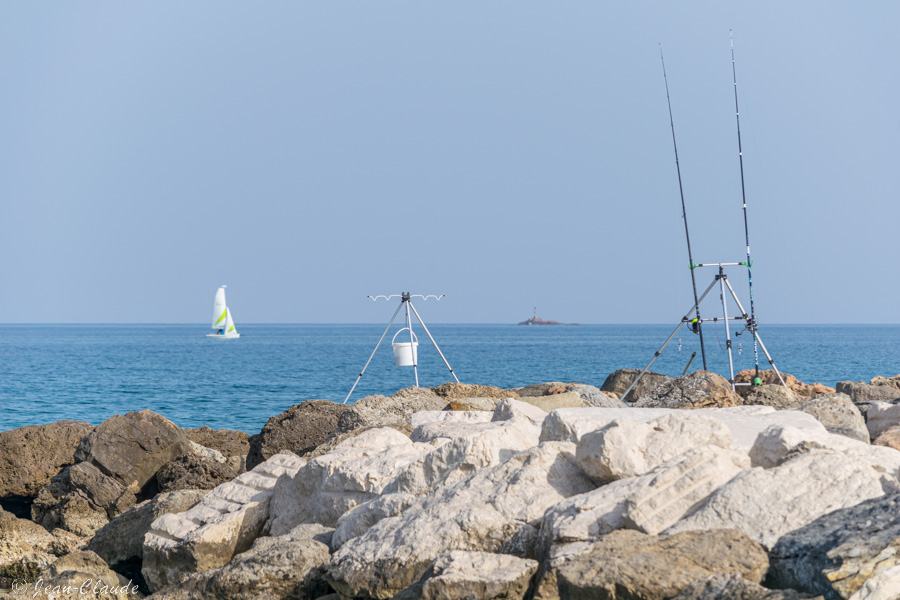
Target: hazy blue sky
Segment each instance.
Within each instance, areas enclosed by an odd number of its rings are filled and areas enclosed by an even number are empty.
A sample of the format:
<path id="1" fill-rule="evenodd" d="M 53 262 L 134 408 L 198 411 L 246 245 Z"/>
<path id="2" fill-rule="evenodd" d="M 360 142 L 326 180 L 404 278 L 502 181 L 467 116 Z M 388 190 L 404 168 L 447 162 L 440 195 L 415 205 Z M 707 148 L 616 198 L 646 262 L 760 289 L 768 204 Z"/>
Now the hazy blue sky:
<path id="1" fill-rule="evenodd" d="M 729 39 L 734 30 L 756 299 L 760 322 L 898 322 L 898 137 L 900 126 L 899 2 L 602 2 L 592 1 L 274 2 L 6 2 L 0 13 L 0 322 L 206 322 L 217 285 L 226 284 L 236 322 L 386 322 L 395 306 L 366 300 L 367 294 L 444 293 L 444 301 L 418 305 L 426 322 L 516 322 L 532 315 L 583 323 L 675 323 L 691 304 L 689 275 L 659 49 L 665 54 L 696 261 L 743 261 L 744 245 Z M 730 277 L 744 291 L 747 273 L 734 270 Z"/>

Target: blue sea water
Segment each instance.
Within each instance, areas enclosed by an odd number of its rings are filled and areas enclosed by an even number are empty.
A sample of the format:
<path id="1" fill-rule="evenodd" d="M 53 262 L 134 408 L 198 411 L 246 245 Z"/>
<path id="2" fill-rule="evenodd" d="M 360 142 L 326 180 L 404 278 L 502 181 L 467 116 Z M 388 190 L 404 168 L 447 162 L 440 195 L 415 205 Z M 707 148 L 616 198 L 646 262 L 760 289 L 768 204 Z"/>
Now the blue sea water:
<path id="1" fill-rule="evenodd" d="M 0 325 L 0 430 L 67 419 L 82 420 L 96 424 L 114 414 L 148 408 L 184 427 L 210 426 L 256 433 L 268 419 L 300 401 L 319 398 L 342 402 L 380 338 L 385 325 L 242 325 L 240 340 L 207 340 L 204 325 Z M 428 327 L 461 382 L 513 387 L 546 381 L 581 382 L 600 387 L 607 375 L 619 368 L 642 368 L 670 334 L 673 325 L 591 325 L 560 327 L 524 327 L 512 325 L 432 325 Z M 768 325 L 759 331 L 778 368 L 806 382 L 821 382 L 831 386 L 842 380 L 868 380 L 874 376 L 900 374 L 900 325 Z M 395 326 L 379 349 L 349 402 L 371 394 L 389 394 L 414 384 L 413 368 L 393 367 L 390 342 Z M 698 338 L 683 328 L 650 370 L 680 376 L 692 352 L 699 349 Z M 421 386 L 434 386 L 453 379 L 423 331 L 419 330 L 419 378 Z M 705 328 L 710 370 L 728 376 L 724 329 Z M 753 367 L 753 343 L 748 333 L 734 340 L 736 370 Z M 701 368 L 699 352 L 690 370 Z"/>

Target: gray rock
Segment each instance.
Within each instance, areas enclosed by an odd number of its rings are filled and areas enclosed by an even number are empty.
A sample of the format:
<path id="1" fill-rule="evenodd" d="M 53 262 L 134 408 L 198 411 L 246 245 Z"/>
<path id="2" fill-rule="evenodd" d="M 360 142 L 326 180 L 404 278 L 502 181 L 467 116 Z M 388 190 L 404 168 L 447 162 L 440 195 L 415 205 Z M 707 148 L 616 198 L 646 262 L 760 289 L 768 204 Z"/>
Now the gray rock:
<path id="1" fill-rule="evenodd" d="M 216 600 L 224 598 L 254 600 L 277 600 L 288 598 L 295 600 L 315 600 L 328 593 L 329 587 L 323 576 L 329 560 L 328 544 L 332 530 L 318 525 L 301 525 L 283 536 L 258 538 L 250 549 L 236 556 L 225 565 L 193 574 L 180 583 L 161 590 L 150 597 L 154 600 Z"/>
<path id="2" fill-rule="evenodd" d="M 771 566 L 766 582 L 769 587 L 795 589 L 824 596 L 828 599 L 849 598 L 868 580 L 900 564 L 900 493 L 894 493 L 831 512 L 801 528 L 791 531 L 780 538 L 770 552 Z"/>
<path id="3" fill-rule="evenodd" d="M 431 391 L 447 401 L 474 397 L 503 399 L 512 397 L 517 398 L 517 394 L 508 390 L 492 386 L 450 382 L 431 388 Z M 407 388 L 407 390 L 414 390 L 417 388 Z"/>
<path id="4" fill-rule="evenodd" d="M 340 416 L 337 426 L 332 436 L 337 436 L 360 429 L 386 427 L 392 427 L 408 435 L 411 431 L 410 420 L 414 413 L 425 410 L 444 410 L 447 406 L 447 400 L 428 388 L 405 388 L 389 397 L 375 395 L 366 397 L 359 400 Z"/>
<path id="5" fill-rule="evenodd" d="M 651 393 L 656 387 L 673 379 L 672 377 L 649 371 L 643 375 L 635 388 L 631 391 L 627 397 L 621 397 L 640 372 L 640 369 L 620 369 L 609 375 L 600 388 L 601 391 L 615 393 L 623 402 L 632 403 Z"/>
<path id="6" fill-rule="evenodd" d="M 93 551 L 112 567 L 131 561 L 140 562 L 143 556 L 143 537 L 150 529 L 151 523 L 158 517 L 168 513 L 177 514 L 189 509 L 202 499 L 206 492 L 202 490 L 181 490 L 159 494 L 154 498 L 136 505 L 115 518 L 98 530 L 87 545 L 87 549 Z"/>
<path id="7" fill-rule="evenodd" d="M 104 474 L 90 463 L 83 462 L 66 468 L 58 475 L 40 492 L 32 505 L 32 519 L 49 530 L 59 527 L 78 535 L 91 535 L 111 519 L 125 511 L 136 503 L 136 496 L 115 479 Z"/>
<path id="8" fill-rule="evenodd" d="M 57 474 L 65 467 L 74 463 L 73 455 L 83 438 L 93 430 L 93 424 L 66 420 L 44 425 L 28 426 L 0 432 L 0 499 L 14 497 L 33 498 Z"/>
<path id="9" fill-rule="evenodd" d="M 671 536 L 652 536 L 629 530 L 619 530 L 608 535 L 593 545 L 588 551 L 575 555 L 555 569 L 559 594 L 561 599 L 588 598 L 661 600 L 671 598 L 697 580 L 721 573 L 736 574 L 751 582 L 758 583 L 764 575 L 768 566 L 768 559 L 763 547 L 737 531 L 690 532 Z"/>
<path id="10" fill-rule="evenodd" d="M 798 395 L 792 390 L 784 386 L 780 384 L 768 384 L 760 386 L 752 386 L 744 398 L 744 405 L 761 405 L 770 406 L 778 410 L 798 409 L 809 399 Z"/>
<path id="11" fill-rule="evenodd" d="M 836 387 L 837 392 L 849 395 L 855 404 L 870 404 L 875 402 L 900 403 L 900 375 L 891 378 L 877 377 L 872 379 L 870 383 L 845 381 L 837 382 Z"/>
<path id="12" fill-rule="evenodd" d="M 580 398 L 581 402 L 577 404 L 571 403 L 560 403 L 550 409 L 569 406 L 626 407 L 625 403 L 621 401 L 616 393 L 609 391 L 603 391 L 593 386 L 580 383 L 547 382 L 509 390 L 508 391 L 517 393 L 520 398 L 524 401 L 533 403 L 544 408 L 542 405 L 528 399 L 535 398 L 544 398 L 547 403 L 546 397 L 567 394 L 575 394 Z"/>
<path id="13" fill-rule="evenodd" d="M 671 600 L 792 600 L 815 599 L 822 600 L 821 596 L 814 597 L 794 590 L 770 590 L 756 583 L 750 582 L 737 575 L 719 574 L 695 582 L 682 589 L 682 591 Z"/>
<path id="14" fill-rule="evenodd" d="M 191 450 L 190 441 L 181 429 L 165 418 L 147 409 L 137 412 L 130 412 L 125 415 L 116 415 L 104 421 L 82 441 L 75 454 L 76 460 L 89 462 L 100 469 L 103 473 L 118 480 L 123 485 L 136 493 L 146 484 L 165 463 Z"/>
<path id="15" fill-rule="evenodd" d="M 246 457 L 249 451 L 249 434 L 242 431 L 223 429 L 214 430 L 206 425 L 199 428 L 182 430 L 190 440 L 203 446 L 218 451 L 227 458 L 236 457 Z"/>
<path id="16" fill-rule="evenodd" d="M 309 400 L 293 406 L 276 416 L 270 418 L 259 433 L 249 438 L 249 451 L 247 461 L 247 468 L 252 468 L 280 452 L 291 452 L 302 457 L 312 452 L 325 441 L 329 434 L 337 427 L 339 419 L 349 406 L 325 400 Z"/>
<path id="17" fill-rule="evenodd" d="M 820 394 L 804 403 L 799 409 L 813 416 L 823 424 L 829 432 L 859 440 L 866 443 L 870 442 L 869 432 L 864 419 L 860 411 L 853 403 L 849 395 L 838 393 Z"/>
<path id="18" fill-rule="evenodd" d="M 466 551 L 453 551 L 437 557 L 430 570 L 429 575 L 421 585 L 421 592 L 419 597 L 423 600 L 519 600 L 523 598 L 528 589 L 531 578 L 538 566 L 537 561 L 500 554 Z"/>
<path id="19" fill-rule="evenodd" d="M 717 374 L 700 370 L 681 377 L 664 382 L 645 395 L 641 397 L 633 404 L 637 407 L 654 408 L 670 408 L 685 409 L 734 407 L 743 405 L 741 398 L 731 389 L 731 385 L 724 378 Z"/>
<path id="20" fill-rule="evenodd" d="M 220 462 L 210 458 L 193 453 L 189 453 L 175 458 L 164 465 L 157 472 L 155 477 L 159 493 L 170 492 L 180 490 L 210 490 L 236 477 L 240 473 L 231 464 Z"/>

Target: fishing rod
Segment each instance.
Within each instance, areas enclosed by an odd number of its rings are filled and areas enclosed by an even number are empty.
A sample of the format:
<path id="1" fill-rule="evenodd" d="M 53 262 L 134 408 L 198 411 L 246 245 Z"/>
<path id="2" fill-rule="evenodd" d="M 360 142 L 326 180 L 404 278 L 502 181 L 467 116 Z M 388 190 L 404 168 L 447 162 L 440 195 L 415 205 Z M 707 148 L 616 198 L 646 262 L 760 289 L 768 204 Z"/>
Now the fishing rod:
<path id="1" fill-rule="evenodd" d="M 733 79 L 739 156 L 743 210 L 747 259 L 746 263 L 748 278 L 750 309 L 750 318 L 748 324 L 748 328 L 752 334 L 753 340 L 755 370 L 754 385 L 761 385 L 757 336 L 756 332 L 757 326 L 753 296 L 752 263 L 750 249 L 746 195 L 742 153 L 736 74 L 733 37 L 733 31 L 730 30 Z"/>
<path id="2" fill-rule="evenodd" d="M 680 167 L 676 142 L 674 124 L 665 67 L 662 49 L 660 43 L 660 53 L 666 90 L 668 108 L 670 117 L 670 124 L 672 132 L 673 144 L 683 216 L 692 282 L 693 294 L 695 302 L 695 332 L 699 334 L 703 369 L 707 371 L 707 365 L 704 341 L 702 329 L 702 320 L 700 316 L 698 295 L 689 233 Z M 752 296 L 751 298 L 751 308 L 752 306 Z"/>

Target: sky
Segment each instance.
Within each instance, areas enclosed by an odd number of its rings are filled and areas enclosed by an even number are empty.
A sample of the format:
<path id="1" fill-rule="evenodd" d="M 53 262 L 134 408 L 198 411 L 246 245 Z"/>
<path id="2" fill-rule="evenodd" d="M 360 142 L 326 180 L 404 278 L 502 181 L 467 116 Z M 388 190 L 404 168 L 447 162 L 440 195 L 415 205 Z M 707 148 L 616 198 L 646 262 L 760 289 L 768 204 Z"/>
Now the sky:
<path id="1" fill-rule="evenodd" d="M 760 323 L 898 323 L 898 198 L 900 59 L 896 47 L 897 2 L 658 2 L 414 1 L 98 2 L 7 2 L 0 16 L 0 323 L 202 323 L 209 319 L 216 287 L 227 283 L 229 307 L 240 323 L 387 323 L 395 305 L 366 299 L 376 294 L 446 294 L 444 300 L 417 304 L 426 323 L 513 323 L 532 316 L 578 323 L 677 323 L 693 302 L 660 49 L 665 58 L 694 262 L 738 262 L 746 259 L 729 32 L 733 29 L 756 311 Z M 747 303 L 747 269 L 729 270 L 729 279 Z M 713 271 L 697 271 L 701 291 L 713 280 Z"/>

